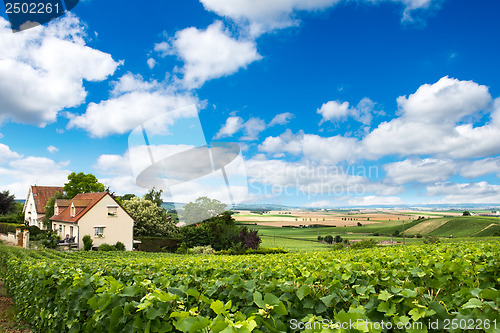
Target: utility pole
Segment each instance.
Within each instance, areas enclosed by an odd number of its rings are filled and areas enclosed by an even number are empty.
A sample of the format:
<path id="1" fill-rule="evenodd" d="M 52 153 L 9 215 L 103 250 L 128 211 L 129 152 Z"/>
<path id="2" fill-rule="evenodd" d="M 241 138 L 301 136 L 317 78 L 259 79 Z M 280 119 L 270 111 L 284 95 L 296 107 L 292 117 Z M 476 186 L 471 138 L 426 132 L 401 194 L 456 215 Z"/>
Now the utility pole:
<path id="1" fill-rule="evenodd" d="M 404 222 L 405 222 L 403 219 L 403 245 L 405 245 L 405 231 Z"/>

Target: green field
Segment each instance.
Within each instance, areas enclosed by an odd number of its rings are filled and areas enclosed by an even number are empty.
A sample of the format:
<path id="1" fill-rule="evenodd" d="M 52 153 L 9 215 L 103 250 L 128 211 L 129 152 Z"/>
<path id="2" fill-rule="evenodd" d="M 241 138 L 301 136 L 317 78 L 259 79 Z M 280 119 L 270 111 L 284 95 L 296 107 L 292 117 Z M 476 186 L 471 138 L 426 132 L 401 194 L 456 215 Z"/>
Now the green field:
<path id="1" fill-rule="evenodd" d="M 395 325 L 402 324 L 401 329 L 381 330 L 395 332 L 426 332 L 430 322 L 441 322 L 441 326 L 431 331 L 459 332 L 443 328 L 444 320 L 480 320 L 486 332 L 498 332 L 498 308 L 500 300 L 500 281 L 498 277 L 500 242 L 478 242 L 383 247 L 361 250 L 320 251 L 291 254 L 232 256 L 202 255 L 180 255 L 132 252 L 83 252 L 65 253 L 50 251 L 38 251 L 0 246 L 0 270 L 7 292 L 14 300 L 20 318 L 30 324 L 34 332 L 293 332 L 292 321 L 318 323 L 324 318 L 340 323 L 360 320 L 365 322 L 358 332 L 381 332 L 367 327 L 383 321 Z"/>

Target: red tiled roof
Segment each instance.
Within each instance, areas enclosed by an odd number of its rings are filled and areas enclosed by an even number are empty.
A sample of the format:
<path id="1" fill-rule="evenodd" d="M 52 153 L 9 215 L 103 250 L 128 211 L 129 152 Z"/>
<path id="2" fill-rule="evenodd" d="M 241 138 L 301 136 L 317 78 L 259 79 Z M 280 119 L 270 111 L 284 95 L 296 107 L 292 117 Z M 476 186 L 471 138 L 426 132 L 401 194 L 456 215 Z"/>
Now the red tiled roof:
<path id="1" fill-rule="evenodd" d="M 73 218 L 71 215 L 71 204 L 64 209 L 59 211 L 59 215 L 54 215 L 51 219 L 52 221 L 69 222 L 77 223 L 86 213 L 107 195 L 109 195 L 109 192 L 99 192 L 97 193 L 85 193 L 76 195 L 71 201 L 75 207 L 75 215 Z"/>
<path id="2" fill-rule="evenodd" d="M 63 193 L 63 187 L 40 186 L 31 186 L 32 194 L 35 202 L 35 206 L 37 213 L 41 214 L 45 214 L 46 210 L 45 209 L 47 202 L 51 197 L 54 197 L 56 192 Z"/>

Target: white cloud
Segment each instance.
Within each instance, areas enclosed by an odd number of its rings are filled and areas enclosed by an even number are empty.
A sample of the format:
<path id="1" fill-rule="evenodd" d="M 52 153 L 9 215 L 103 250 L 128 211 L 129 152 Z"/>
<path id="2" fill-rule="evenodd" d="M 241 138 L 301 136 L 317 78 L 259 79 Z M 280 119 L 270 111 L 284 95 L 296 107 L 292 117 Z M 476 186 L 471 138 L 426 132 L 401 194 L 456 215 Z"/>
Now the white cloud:
<path id="1" fill-rule="evenodd" d="M 396 184 L 404 184 L 412 182 L 427 183 L 433 183 L 441 181 L 445 181 L 457 173 L 458 168 L 455 162 L 451 160 L 444 160 L 427 158 L 425 159 L 409 159 L 402 161 L 384 165 L 384 168 L 387 173 L 388 180 Z"/>
<path id="2" fill-rule="evenodd" d="M 270 153 L 278 153 L 285 152 L 297 155 L 301 154 L 303 147 L 303 140 L 304 134 L 302 130 L 295 136 L 289 128 L 284 133 L 277 137 L 267 137 L 259 146 L 259 150 L 263 152 Z"/>
<path id="3" fill-rule="evenodd" d="M 257 140 L 260 133 L 267 128 L 266 123 L 262 119 L 253 117 L 249 118 L 246 122 L 240 117 L 236 116 L 232 116 L 227 119 L 225 123 L 215 136 L 214 139 L 218 139 L 226 137 L 230 137 L 239 132 L 239 131 L 243 131 L 244 135 L 239 139 L 249 141 Z"/>
<path id="4" fill-rule="evenodd" d="M 257 36 L 266 32 L 299 24 L 296 16 L 297 12 L 304 11 L 316 11 L 328 8 L 333 7 L 342 2 L 341 0 L 283 0 L 277 1 L 255 0 L 235 0 L 231 1 L 219 0 L 201 0 L 205 8 L 222 16 L 230 18 L 243 26 L 248 26 L 250 35 Z M 389 0 L 392 2 L 404 4 L 403 21 L 412 21 L 412 12 L 418 9 L 426 9 L 430 7 L 433 2 L 432 0 Z M 372 3 L 379 3 L 387 1 L 387 0 L 365 0 L 365 2 Z"/>
<path id="5" fill-rule="evenodd" d="M 377 206 L 388 205 L 390 206 L 403 204 L 403 200 L 399 197 L 391 197 L 371 196 L 366 196 L 362 197 L 355 197 L 349 200 L 348 199 L 348 204 L 354 206 Z"/>
<path id="6" fill-rule="evenodd" d="M 418 88 L 416 92 L 408 97 L 404 96 L 400 96 L 397 100 L 401 114 L 409 121 L 415 121 L 430 124 L 438 124 L 442 125 L 448 123 L 455 124 L 464 117 L 483 110 L 488 107 L 492 100 L 487 87 L 471 81 L 460 81 L 446 76 L 440 79 L 437 83 L 431 84 L 425 84 Z"/>
<path id="7" fill-rule="evenodd" d="M 226 137 L 230 137 L 232 136 L 239 131 L 240 131 L 243 126 L 244 122 L 242 118 L 236 116 L 232 116 L 227 119 L 225 124 L 223 126 L 218 132 L 215 136 L 214 139 L 218 139 Z"/>
<path id="8" fill-rule="evenodd" d="M 287 112 L 285 113 L 277 114 L 271 121 L 269 124 L 269 127 L 276 125 L 286 125 L 289 121 L 295 117 L 294 114 L 290 113 L 291 112 Z"/>
<path id="9" fill-rule="evenodd" d="M 122 134 L 130 131 L 142 123 L 155 117 L 162 114 L 168 113 L 171 117 L 169 124 L 173 124 L 176 119 L 191 116 L 183 113 L 182 107 L 193 104 L 198 102 L 197 98 L 185 93 L 177 93 L 166 88 L 161 84 L 155 81 L 146 82 L 142 80 L 142 77 L 133 75 L 129 73 L 123 76 L 115 85 L 113 90 L 111 99 L 97 103 L 90 103 L 87 108 L 86 113 L 82 115 L 70 115 L 70 121 L 67 128 L 81 128 L 89 132 L 92 137 L 103 137 L 114 134 Z"/>
<path id="10" fill-rule="evenodd" d="M 493 185 L 483 181 L 484 182 L 456 184 L 458 183 L 442 183 L 427 187 L 427 194 L 430 196 L 445 196 L 441 199 L 431 201 L 431 203 L 452 203 L 456 204 L 461 203 L 496 203 L 500 202 L 500 185 Z"/>
<path id="11" fill-rule="evenodd" d="M 56 120 L 58 112 L 65 108 L 78 106 L 84 102 L 87 94 L 83 85 L 83 80 L 92 81 L 100 81 L 104 80 L 115 71 L 119 64 L 108 54 L 91 48 L 85 45 L 85 32 L 82 24 L 75 16 L 68 14 L 62 18 L 51 22 L 48 26 L 39 26 L 20 33 L 13 34 L 7 21 L 0 17 L 0 121 L 10 119 L 16 122 L 43 126 Z"/>
<path id="12" fill-rule="evenodd" d="M 0 165 L 5 163 L 11 160 L 16 159 L 22 158 L 22 155 L 19 155 L 18 153 L 11 151 L 9 147 L 6 145 L 0 143 Z"/>
<path id="13" fill-rule="evenodd" d="M 175 35 L 168 43 L 163 42 L 155 46 L 155 50 L 163 55 L 176 55 L 180 57 L 185 64 L 180 70 L 183 75 L 182 81 L 187 88 L 198 88 L 203 85 L 206 81 L 236 73 L 241 68 L 246 68 L 247 65 L 262 58 L 257 51 L 255 42 L 250 40 L 238 39 L 233 38 L 225 28 L 221 22 L 215 22 L 205 30 L 200 30 L 196 28 L 192 27 L 179 31 Z"/>
<path id="14" fill-rule="evenodd" d="M 266 129 L 266 125 L 264 121 L 263 120 L 259 118 L 252 117 L 247 121 L 246 121 L 243 127 L 244 132 L 245 136 L 241 137 L 242 140 L 250 141 L 257 140 L 258 136 L 262 131 Z"/>
<path id="15" fill-rule="evenodd" d="M 154 58 L 150 58 L 147 60 L 147 64 L 150 69 L 153 69 L 154 68 L 156 64 L 156 60 Z"/>
<path id="16" fill-rule="evenodd" d="M 353 118 L 362 123 L 368 126 L 371 122 L 373 117 L 372 114 L 374 111 L 375 103 L 371 99 L 367 98 L 363 98 L 354 109 L 350 107 L 349 102 L 331 101 L 323 104 L 316 112 L 322 116 L 322 119 L 320 125 L 326 121 L 337 122 L 345 121 L 349 117 Z"/>
<path id="17" fill-rule="evenodd" d="M 25 158 L 18 154 L 6 165 L 0 167 L 0 188 L 8 190 L 18 198 L 25 199 L 30 185 L 35 185 L 62 186 L 67 180 L 67 175 L 71 172 L 63 167 L 67 166 L 67 162 L 59 163 L 47 158 L 30 156 Z"/>
<path id="18" fill-rule="evenodd" d="M 402 155 L 441 155 L 456 158 L 481 157 L 500 153 L 500 147 L 497 143 L 500 139 L 500 114 L 496 110 L 491 114 L 492 118 L 490 123 L 475 127 L 470 123 L 457 125 L 464 117 L 490 110 L 492 100 L 487 88 L 470 81 L 462 81 L 445 77 L 432 85 L 423 85 L 413 94 L 408 97 L 400 96 L 398 100 L 401 116 L 390 121 L 382 123 L 363 139 L 363 149 L 367 155 L 380 156 L 395 154 Z M 495 104 L 498 110 L 500 102 Z"/>
<path id="19" fill-rule="evenodd" d="M 47 147 L 47 151 L 52 154 L 53 154 L 59 151 L 60 150 L 56 147 L 52 145 L 51 145 Z"/>
<path id="20" fill-rule="evenodd" d="M 500 157 L 496 157 L 492 158 L 489 158 L 473 161 L 469 163 L 462 167 L 460 174 L 464 177 L 471 179 L 490 174 L 495 174 L 500 178 Z"/>
<path id="21" fill-rule="evenodd" d="M 323 104 L 320 109 L 316 112 L 322 116 L 322 122 L 327 121 L 336 121 L 347 117 L 349 109 L 349 102 L 344 102 L 342 103 L 338 101 L 330 101 Z"/>

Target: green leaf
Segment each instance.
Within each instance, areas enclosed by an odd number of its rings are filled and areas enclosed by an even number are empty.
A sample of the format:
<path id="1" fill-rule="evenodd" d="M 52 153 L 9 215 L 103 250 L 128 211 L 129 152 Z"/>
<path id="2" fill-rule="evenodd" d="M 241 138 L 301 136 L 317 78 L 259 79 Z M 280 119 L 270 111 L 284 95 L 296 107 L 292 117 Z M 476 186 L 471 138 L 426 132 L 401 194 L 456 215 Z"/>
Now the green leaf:
<path id="1" fill-rule="evenodd" d="M 215 301 L 209 307 L 218 315 L 222 313 L 224 308 L 224 307 L 223 303 L 219 300 Z"/>
<path id="2" fill-rule="evenodd" d="M 332 303 L 333 298 L 334 300 L 334 295 L 332 294 L 330 295 L 328 295 L 320 298 L 320 299 L 328 308 Z"/>
<path id="3" fill-rule="evenodd" d="M 279 299 L 279 298 L 272 294 L 268 293 L 264 296 L 264 302 L 269 305 L 273 306 L 278 304 L 280 302 Z"/>
<path id="4" fill-rule="evenodd" d="M 378 299 L 381 300 L 386 301 L 393 297 L 394 296 L 385 290 L 384 290 L 379 294 Z"/>
<path id="5" fill-rule="evenodd" d="M 471 298 L 467 303 L 462 306 L 462 308 L 467 309 L 477 308 L 481 308 L 483 305 L 482 301 L 476 298 Z"/>
<path id="6" fill-rule="evenodd" d="M 260 292 L 254 292 L 253 297 L 255 304 L 259 307 L 264 309 L 266 308 L 266 304 L 263 300 L 262 295 Z"/>
<path id="7" fill-rule="evenodd" d="M 299 300 L 303 300 L 304 297 L 310 294 L 311 290 L 311 288 L 307 285 L 303 285 L 297 290 L 296 294 L 299 299 Z"/>

